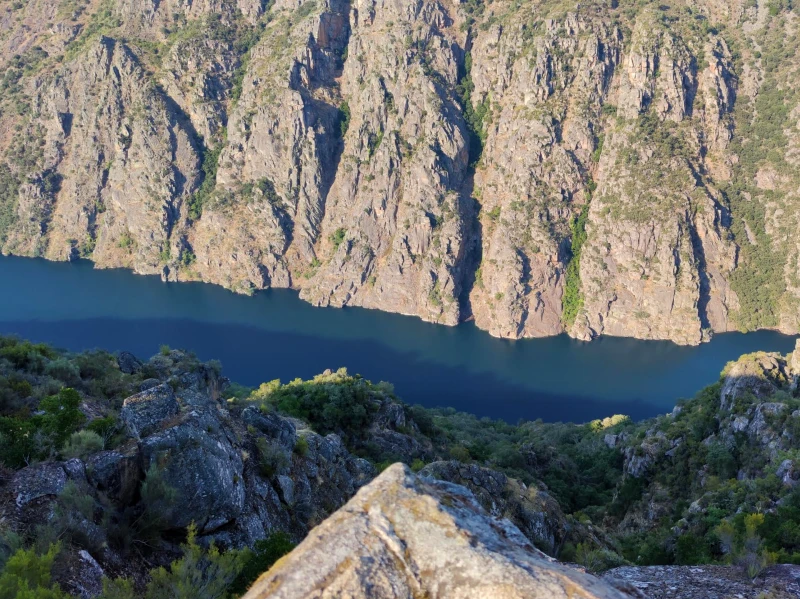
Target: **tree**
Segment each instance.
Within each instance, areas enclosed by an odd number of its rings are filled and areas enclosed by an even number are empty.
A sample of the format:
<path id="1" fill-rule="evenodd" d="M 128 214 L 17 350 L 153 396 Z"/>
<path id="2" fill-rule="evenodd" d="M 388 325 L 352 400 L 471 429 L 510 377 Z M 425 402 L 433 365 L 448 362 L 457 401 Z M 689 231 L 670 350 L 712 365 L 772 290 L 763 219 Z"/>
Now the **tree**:
<path id="1" fill-rule="evenodd" d="M 193 524 L 188 527 L 187 541 L 182 546 L 184 554 L 182 558 L 173 562 L 169 568 L 161 567 L 151 571 L 151 579 L 146 588 L 146 598 L 217 598 L 224 597 L 228 589 L 242 570 L 249 557 L 248 551 L 228 550 L 222 553 L 213 542 L 206 551 L 197 542 L 197 527 Z"/>

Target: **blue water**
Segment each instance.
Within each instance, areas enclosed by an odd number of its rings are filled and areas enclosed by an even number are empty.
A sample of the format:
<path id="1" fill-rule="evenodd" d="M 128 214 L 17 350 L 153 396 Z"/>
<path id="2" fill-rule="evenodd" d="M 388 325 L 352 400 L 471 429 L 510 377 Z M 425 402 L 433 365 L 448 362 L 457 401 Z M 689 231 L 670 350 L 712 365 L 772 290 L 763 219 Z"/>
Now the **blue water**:
<path id="1" fill-rule="evenodd" d="M 345 367 L 372 380 L 392 381 L 399 396 L 409 403 L 450 407 L 484 416 L 515 422 L 521 419 L 583 421 L 622 412 L 638 419 L 670 411 L 678 398 L 690 396 L 716 379 L 726 362 L 754 350 L 789 352 L 794 346 L 794 337 L 768 332 L 717 334 L 711 342 L 697 347 L 683 347 L 670 343 L 606 337 L 587 344 L 564 336 L 541 339 L 512 341 L 493 338 L 470 323 L 453 328 L 425 323 L 415 318 L 356 308 L 315 308 L 300 300 L 295 291 L 269 290 L 247 298 L 216 286 L 198 283 L 162 283 L 159 278 L 138 276 L 124 270 L 94 270 L 89 262 L 55 263 L 37 259 L 0 257 L 0 333 L 13 334 L 76 351 L 94 348 L 130 351 L 144 358 L 155 354 L 161 344 L 193 350 L 201 359 L 221 359 L 225 374 L 235 381 L 252 386 L 273 379 L 309 378 L 327 368 Z"/>

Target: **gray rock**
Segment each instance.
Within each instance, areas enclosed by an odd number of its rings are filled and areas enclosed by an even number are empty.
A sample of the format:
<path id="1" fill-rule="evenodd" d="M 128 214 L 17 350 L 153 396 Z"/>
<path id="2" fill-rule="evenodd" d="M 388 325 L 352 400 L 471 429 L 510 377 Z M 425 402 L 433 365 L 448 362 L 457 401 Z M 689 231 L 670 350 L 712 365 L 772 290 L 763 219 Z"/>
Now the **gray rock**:
<path id="1" fill-rule="evenodd" d="M 537 548 L 551 555 L 564 543 L 568 529 L 567 520 L 556 500 L 546 493 L 533 486 L 526 486 L 517 480 L 509 478 L 500 472 L 472 464 L 467 465 L 456 461 L 441 461 L 429 464 L 418 473 L 419 477 L 424 477 L 451 482 L 465 487 L 470 490 L 481 505 L 491 516 L 508 518 Z"/>
<path id="2" fill-rule="evenodd" d="M 727 368 L 720 395 L 720 405 L 723 410 L 730 410 L 734 405 L 734 401 L 745 393 L 749 393 L 759 400 L 767 398 L 774 394 L 779 388 L 778 380 L 785 379 L 785 373 L 786 361 L 780 354 L 759 352 L 751 355 L 746 355 L 742 357 Z"/>
<path id="3" fill-rule="evenodd" d="M 56 496 L 60 494 L 67 482 L 67 474 L 63 467 L 60 463 L 46 462 L 22 469 L 14 474 L 11 483 L 17 507 L 21 508 L 36 499 L 48 496 Z"/>
<path id="4" fill-rule="evenodd" d="M 245 598 L 355 597 L 370 598 L 531 597 L 616 598 L 625 596 L 619 590 L 597 578 L 554 561 L 535 549 L 516 527 L 508 521 L 488 516 L 466 488 L 450 483 L 416 477 L 404 465 L 397 464 L 388 468 L 341 509 L 320 525 L 291 553 L 258 579 Z"/>
<path id="5" fill-rule="evenodd" d="M 143 367 L 143 363 L 131 353 L 123 350 L 117 357 L 117 363 L 121 372 L 128 374 L 140 373 Z"/>
<path id="6" fill-rule="evenodd" d="M 113 501 L 122 506 L 132 505 L 143 475 L 137 449 L 132 451 L 124 452 L 117 450 L 100 452 L 90 456 L 87 460 L 88 479 L 93 486 L 104 493 Z"/>
<path id="7" fill-rule="evenodd" d="M 779 466 L 776 472 L 777 477 L 781 479 L 782 483 L 790 487 L 794 487 L 800 479 L 800 472 L 797 468 L 794 461 L 790 459 L 784 459 Z"/>
<path id="8" fill-rule="evenodd" d="M 172 389 L 168 384 L 161 384 L 130 397 L 124 401 L 120 416 L 131 436 L 137 439 L 143 437 L 156 430 L 163 421 L 179 413 L 179 405 Z"/>
<path id="9" fill-rule="evenodd" d="M 141 382 L 138 389 L 142 392 L 153 388 L 161 384 L 161 380 L 154 378 L 148 378 Z"/>
<path id="10" fill-rule="evenodd" d="M 243 462 L 241 451 L 233 445 L 224 426 L 211 409 L 203 412 L 192 411 L 179 422 L 147 437 L 141 441 L 141 451 L 145 470 L 151 466 L 156 465 L 166 484 L 176 491 L 176 500 L 164 516 L 171 528 L 184 528 L 194 521 L 200 533 L 208 533 L 230 522 L 240 515 L 245 503 L 245 489 L 243 481 Z"/>
<path id="11" fill-rule="evenodd" d="M 294 504 L 294 483 L 292 479 L 285 475 L 280 475 L 276 477 L 278 485 L 279 495 L 282 501 L 288 505 Z"/>
<path id="12" fill-rule="evenodd" d="M 241 417 L 244 423 L 255 428 L 258 431 L 275 440 L 284 448 L 291 451 L 295 446 L 297 437 L 295 427 L 293 423 L 287 419 L 281 417 L 274 413 L 265 413 L 261 411 L 256 407 L 252 406 L 245 408 L 242 412 Z"/>
<path id="13" fill-rule="evenodd" d="M 769 568 L 761 575 L 754 579 L 747 577 L 742 569 L 733 566 L 711 565 L 700 566 L 669 566 L 621 567 L 612 569 L 603 574 L 603 579 L 613 585 L 618 585 L 621 580 L 638 592 L 639 597 L 650 598 L 753 598 L 762 597 L 795 598 L 800 595 L 800 566 L 792 565 L 777 565 Z"/>
<path id="14" fill-rule="evenodd" d="M 87 477 L 85 465 L 81 459 L 77 458 L 67 460 L 63 464 L 63 468 L 67 475 L 68 479 L 80 482 L 85 481 Z"/>

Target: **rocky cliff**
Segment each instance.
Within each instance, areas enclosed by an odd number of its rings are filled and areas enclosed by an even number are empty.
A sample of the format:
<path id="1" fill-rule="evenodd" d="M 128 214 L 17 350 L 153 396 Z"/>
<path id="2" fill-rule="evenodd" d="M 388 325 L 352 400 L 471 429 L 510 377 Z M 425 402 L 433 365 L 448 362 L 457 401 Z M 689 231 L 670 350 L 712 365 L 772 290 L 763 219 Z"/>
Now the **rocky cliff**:
<path id="1" fill-rule="evenodd" d="M 449 326 L 470 318 L 495 336 L 518 338 L 566 333 L 584 340 L 603 334 L 699 343 L 714 332 L 768 327 L 794 333 L 800 329 L 797 170 L 797 82 L 798 14 L 791 4 L 777 0 L 644 2 L 596 0 L 569 7 L 552 0 L 443 1 L 249 0 L 184 3 L 129 0 L 39 0 L 1 8 L 0 246 L 3 252 L 64 260 L 87 257 L 101 267 L 126 267 L 172 280 L 204 280 L 246 293 L 269 287 L 292 287 L 313 305 L 355 305 L 413 315 Z"/>
<path id="2" fill-rule="evenodd" d="M 511 425 L 453 411 L 405 405 L 385 382 L 375 384 L 341 370 L 283 384 L 271 380 L 252 390 L 227 381 L 217 362 L 202 363 L 190 353 L 166 348 L 145 362 L 126 352 L 113 355 L 101 350 L 74 354 L 0 335 L 0 594 L 5 596 L 224 597 L 240 593 L 298 541 L 298 553 L 267 575 L 253 594 L 276 595 L 549 595 L 616 594 L 588 574 L 617 576 L 609 585 L 622 592 L 656 597 L 754 595 L 795 595 L 796 568 L 784 563 L 800 562 L 800 345 L 792 354 L 754 353 L 726 365 L 720 381 L 677 405 L 673 412 L 638 424 L 620 415 L 583 424 L 527 422 Z M 364 548 L 356 568 L 330 545 L 343 549 Z M 465 567 L 462 581 L 448 576 L 455 564 Z"/>

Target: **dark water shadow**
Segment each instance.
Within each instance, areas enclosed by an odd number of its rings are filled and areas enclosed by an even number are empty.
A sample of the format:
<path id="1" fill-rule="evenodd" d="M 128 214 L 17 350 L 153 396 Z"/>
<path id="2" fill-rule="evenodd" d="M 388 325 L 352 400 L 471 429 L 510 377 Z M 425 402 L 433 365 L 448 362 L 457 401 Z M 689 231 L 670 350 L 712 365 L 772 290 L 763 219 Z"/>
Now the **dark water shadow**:
<path id="1" fill-rule="evenodd" d="M 344 366 L 352 373 L 359 373 L 374 381 L 384 380 L 393 383 L 397 394 L 408 403 L 417 403 L 430 407 L 451 407 L 483 417 L 499 418 L 511 422 L 540 419 L 547 421 L 584 421 L 616 414 L 626 414 L 635 419 L 650 417 L 659 412 L 658 407 L 638 399 L 617 402 L 585 396 L 540 392 L 506 382 L 490 373 L 476 373 L 420 359 L 415 353 L 398 351 L 373 341 L 357 340 L 335 340 L 290 333 L 265 331 L 256 327 L 234 324 L 218 324 L 176 319 L 81 319 L 83 320 L 47 322 L 40 321 L 0 322 L 0 332 L 49 343 L 73 351 L 102 348 L 114 351 L 127 350 L 143 358 L 156 354 L 160 343 L 193 350 L 203 361 L 215 358 L 222 361 L 225 374 L 233 380 L 251 387 L 273 379 L 309 378 L 328 368 L 335 369 Z"/>

